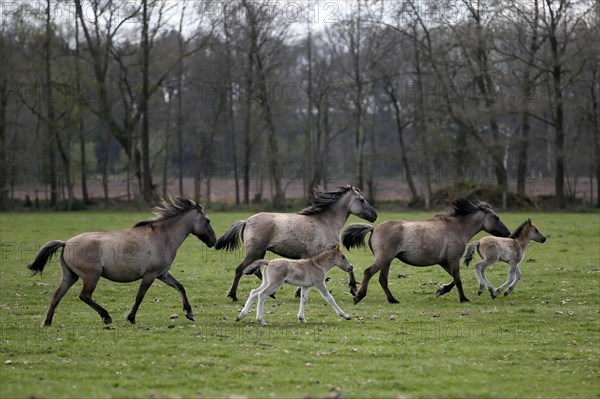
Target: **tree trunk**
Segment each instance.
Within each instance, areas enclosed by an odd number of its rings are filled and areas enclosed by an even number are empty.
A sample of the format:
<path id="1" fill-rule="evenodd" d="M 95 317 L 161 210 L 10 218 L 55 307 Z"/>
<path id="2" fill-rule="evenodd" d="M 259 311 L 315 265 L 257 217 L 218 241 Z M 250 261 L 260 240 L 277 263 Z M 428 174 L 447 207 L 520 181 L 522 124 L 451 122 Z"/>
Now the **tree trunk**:
<path id="1" fill-rule="evenodd" d="M 51 40 L 52 36 L 51 19 L 51 1 L 47 0 L 46 5 L 46 35 L 44 57 L 45 79 L 45 95 L 47 116 L 48 142 L 47 152 L 49 165 L 47 169 L 49 173 L 51 191 L 50 202 L 51 207 L 58 208 L 58 182 L 56 168 L 56 161 L 55 157 L 56 147 L 56 137 L 55 112 L 52 94 L 51 54 Z"/>
<path id="2" fill-rule="evenodd" d="M 142 93 L 140 105 L 142 116 L 142 123 L 141 140 L 142 148 L 141 152 L 142 158 L 142 189 L 143 199 L 150 204 L 153 198 L 153 191 L 150 164 L 149 131 L 149 113 L 148 109 L 149 97 L 149 38 L 148 30 L 149 20 L 147 5 L 147 0 L 142 0 L 142 8 L 143 12 L 142 16 L 143 22 L 141 43 L 142 41 Z"/>
<path id="3" fill-rule="evenodd" d="M 387 92 L 394 110 L 397 133 L 400 147 L 400 154 L 401 162 L 405 171 L 407 182 L 411 195 L 411 199 L 414 200 L 419 196 L 413 180 L 411 166 L 408 160 L 407 152 L 404 140 L 403 132 L 406 125 L 402 125 L 400 108 L 394 87 L 390 83 L 386 89 Z"/>

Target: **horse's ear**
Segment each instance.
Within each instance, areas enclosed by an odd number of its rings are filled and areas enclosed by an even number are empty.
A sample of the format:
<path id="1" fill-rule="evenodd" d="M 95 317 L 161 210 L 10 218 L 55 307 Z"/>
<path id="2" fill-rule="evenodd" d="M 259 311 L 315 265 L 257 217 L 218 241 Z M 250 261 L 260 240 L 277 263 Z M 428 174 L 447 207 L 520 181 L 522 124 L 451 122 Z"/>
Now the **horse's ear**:
<path id="1" fill-rule="evenodd" d="M 532 225 L 532 222 L 530 218 L 528 218 L 527 221 L 528 225 Z"/>

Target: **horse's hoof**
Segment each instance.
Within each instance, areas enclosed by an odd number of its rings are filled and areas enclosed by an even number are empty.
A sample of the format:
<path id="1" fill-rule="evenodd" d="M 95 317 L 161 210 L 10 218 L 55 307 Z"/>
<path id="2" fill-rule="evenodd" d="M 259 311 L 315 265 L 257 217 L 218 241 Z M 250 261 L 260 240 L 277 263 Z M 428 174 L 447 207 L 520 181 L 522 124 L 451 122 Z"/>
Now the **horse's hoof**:
<path id="1" fill-rule="evenodd" d="M 439 297 L 445 294 L 446 292 L 442 289 L 440 289 L 436 291 L 436 297 Z"/>
<path id="2" fill-rule="evenodd" d="M 108 317 L 107 317 L 103 319 L 103 322 L 108 325 L 108 324 L 112 324 L 112 318 Z M 135 320 L 131 323 L 134 324 L 135 324 Z"/>
<path id="3" fill-rule="evenodd" d="M 477 294 L 478 296 L 482 296 L 481 295 L 483 291 L 478 291 Z"/>
<path id="4" fill-rule="evenodd" d="M 242 320 L 244 316 L 242 316 L 238 315 L 235 320 L 237 322 L 241 321 Z"/>
<path id="5" fill-rule="evenodd" d="M 342 315 L 342 317 L 346 320 L 350 320 L 353 318 L 349 315 Z"/>
<path id="6" fill-rule="evenodd" d="M 298 320 L 304 324 L 308 323 L 306 322 L 308 321 L 304 318 L 299 318 L 301 317 L 297 318 L 300 319 Z"/>
<path id="7" fill-rule="evenodd" d="M 388 299 L 388 302 L 391 304 L 399 304 L 400 302 L 394 298 L 390 299 Z"/>
<path id="8" fill-rule="evenodd" d="M 505 292 L 504 295 L 504 296 L 508 296 L 509 294 L 509 292 Z"/>
<path id="9" fill-rule="evenodd" d="M 41 325 L 41 327 L 50 327 L 52 323 L 53 322 L 49 321 L 45 320 Z"/>
<path id="10" fill-rule="evenodd" d="M 276 298 L 275 294 L 268 295 L 272 298 L 275 299 L 276 299 Z M 300 296 L 296 296 L 297 298 Z"/>
<path id="11" fill-rule="evenodd" d="M 466 297 L 462 298 L 460 300 L 461 303 L 466 302 L 470 302 L 470 299 Z"/>
<path id="12" fill-rule="evenodd" d="M 259 321 L 260 326 L 262 327 L 266 327 L 267 323 L 264 321 Z"/>
<path id="13" fill-rule="evenodd" d="M 362 297 L 358 295 L 353 298 L 353 302 L 356 306 L 362 299 Z"/>
<path id="14" fill-rule="evenodd" d="M 350 286 L 350 292 L 352 296 L 356 296 L 357 294 L 357 288 L 353 286 Z"/>
<path id="15" fill-rule="evenodd" d="M 187 313 L 186 316 L 186 318 L 192 321 L 196 321 L 195 320 L 193 313 L 189 312 L 191 313 Z"/>
<path id="16" fill-rule="evenodd" d="M 236 295 L 234 294 L 228 294 L 227 297 L 232 299 L 232 302 L 238 302 L 238 299 Z"/>

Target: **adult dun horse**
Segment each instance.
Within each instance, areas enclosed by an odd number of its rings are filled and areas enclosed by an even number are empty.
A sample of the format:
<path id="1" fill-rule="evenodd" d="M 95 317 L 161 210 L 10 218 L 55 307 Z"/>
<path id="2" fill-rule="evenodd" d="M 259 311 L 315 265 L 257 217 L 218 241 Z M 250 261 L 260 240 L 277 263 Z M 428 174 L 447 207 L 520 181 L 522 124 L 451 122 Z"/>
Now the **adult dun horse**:
<path id="1" fill-rule="evenodd" d="M 350 214 L 355 215 L 372 223 L 377 219 L 377 214 L 370 204 L 365 200 L 360 190 L 350 185 L 346 185 L 335 191 L 326 192 L 319 188 L 315 188 L 309 202 L 309 206 L 297 213 L 259 213 L 252 216 L 247 219 L 234 222 L 223 236 L 216 241 L 215 249 L 236 250 L 242 240 L 245 251 L 245 257 L 236 269 L 233 281 L 227 296 L 237 301 L 237 287 L 245 268 L 257 260 L 264 258 L 267 250 L 280 256 L 292 259 L 308 258 L 317 255 L 327 248 L 328 244 L 334 244 L 339 242 L 339 235 Z M 353 273 L 349 272 L 351 286 L 356 287 Z"/>
<path id="2" fill-rule="evenodd" d="M 139 307 L 148 289 L 156 278 L 178 291 L 181 296 L 184 310 L 187 318 L 193 321 L 194 316 L 184 288 L 169 272 L 172 263 L 179 247 L 190 233 L 196 236 L 210 248 L 215 244 L 216 237 L 204 208 L 193 201 L 182 197 L 161 201 L 161 205 L 155 208 L 156 217 L 136 224 L 133 228 L 113 231 L 84 233 L 65 241 L 50 241 L 41 248 L 34 261 L 28 267 L 35 274 L 42 271 L 48 261 L 59 248 L 63 248 L 60 258 L 62 280 L 51 299 L 44 322 L 44 326 L 50 326 L 57 306 L 64 295 L 80 277 L 84 283 L 79 298 L 95 310 L 106 324 L 113 323 L 108 311 L 91 298 L 101 276 L 114 282 L 131 282 L 142 279 L 133 307 L 126 319 L 133 324 Z"/>
<path id="3" fill-rule="evenodd" d="M 523 259 L 530 241 L 544 243 L 546 238 L 534 223 L 530 219 L 526 219 L 513 233 L 509 238 L 503 238 L 487 236 L 471 244 L 465 255 L 464 261 L 467 267 L 472 260 L 475 249 L 483 260 L 475 265 L 475 270 L 479 283 L 478 295 L 480 296 L 486 286 L 493 300 L 508 286 L 505 296 L 509 295 L 514 289 L 516 285 L 521 278 L 521 271 L 518 265 Z M 499 261 L 506 262 L 509 266 L 508 279 L 496 291 L 485 275 L 486 268 Z"/>
<path id="4" fill-rule="evenodd" d="M 453 281 L 443 286 L 435 294 L 441 296 L 448 292 L 456 285 L 461 303 L 469 300 L 464 293 L 460 276 L 459 264 L 467 243 L 473 236 L 482 230 L 497 236 L 506 237 L 511 234 L 488 203 L 481 202 L 473 203 L 467 200 L 460 199 L 453 202 L 453 209 L 447 214 L 437 215 L 430 219 L 422 221 L 386 221 L 375 227 L 364 224 L 354 224 L 345 229 L 342 235 L 343 245 L 348 249 L 355 247 L 363 247 L 366 234 L 372 232 L 369 245 L 375 257 L 375 263 L 365 270 L 360 288 L 354 299 L 355 305 L 366 296 L 369 280 L 380 270 L 379 281 L 390 303 L 398 303 L 388 288 L 388 276 L 391 263 L 394 257 L 412 266 L 429 266 L 438 264 L 452 276 Z"/>

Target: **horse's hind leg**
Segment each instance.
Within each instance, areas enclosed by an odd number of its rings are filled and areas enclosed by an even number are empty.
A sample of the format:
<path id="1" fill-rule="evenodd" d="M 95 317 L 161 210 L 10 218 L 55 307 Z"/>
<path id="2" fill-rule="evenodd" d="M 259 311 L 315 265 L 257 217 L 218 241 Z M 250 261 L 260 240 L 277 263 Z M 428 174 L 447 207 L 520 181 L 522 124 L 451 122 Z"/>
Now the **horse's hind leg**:
<path id="1" fill-rule="evenodd" d="M 78 279 L 79 277 L 65 265 L 61 258 L 61 266 L 62 272 L 61 283 L 57 288 L 51 299 L 49 307 L 48 307 L 43 325 L 46 326 L 51 326 L 55 310 L 61 300 L 66 293 L 73 285 Z"/>
<path id="2" fill-rule="evenodd" d="M 106 309 L 97 303 L 92 299 L 92 295 L 96 287 L 100 277 L 100 273 L 96 273 L 98 274 L 82 276 L 83 283 L 83 287 L 81 292 L 79 296 L 80 299 L 91 307 L 100 315 L 103 320 L 104 324 L 112 324 L 112 319 Z"/>
<path id="3" fill-rule="evenodd" d="M 388 277 L 391 266 L 391 262 L 390 262 L 380 271 L 379 282 L 387 298 L 388 302 L 392 304 L 396 304 L 400 302 L 396 299 L 395 299 L 388 287 Z"/>
<path id="4" fill-rule="evenodd" d="M 182 284 L 175 279 L 168 271 L 163 276 L 159 276 L 158 279 L 178 291 L 182 299 L 183 309 L 186 313 L 186 318 L 192 321 L 195 321 L 191 306 L 187 297 L 185 289 Z"/>
<path id="5" fill-rule="evenodd" d="M 136 296 L 134 304 L 130 312 L 127 317 L 127 319 L 131 324 L 135 324 L 135 320 L 136 314 L 143 299 L 147 291 L 152 284 L 156 278 L 156 274 L 146 274 L 142 279 L 138 292 Z"/>
<path id="6" fill-rule="evenodd" d="M 393 259 L 387 259 L 376 257 L 374 264 L 364 270 L 363 275 L 363 279 L 359 290 L 353 300 L 354 304 L 358 304 L 364 297 L 366 297 L 368 286 L 370 280 L 376 273 L 385 268 L 388 267 Z"/>
<path id="7" fill-rule="evenodd" d="M 266 322 L 264 321 L 263 314 L 264 304 L 266 297 L 272 294 L 284 284 L 284 281 L 273 281 L 270 279 L 267 284 L 258 294 L 257 314 L 256 319 L 262 327 L 266 326 Z"/>
<path id="8" fill-rule="evenodd" d="M 240 321 L 248 314 L 252 307 L 254 301 L 258 295 L 268 284 L 268 275 L 266 272 L 262 281 L 262 285 L 257 288 L 252 290 L 243 308 L 240 313 L 236 318 L 236 321 Z"/>
<path id="9" fill-rule="evenodd" d="M 238 302 L 237 294 L 237 290 L 239 282 L 243 274 L 244 269 L 255 261 L 259 259 L 263 259 L 265 255 L 265 252 L 258 252 L 250 250 L 247 250 L 247 254 L 241 263 L 237 267 L 235 271 L 234 278 L 231 286 L 228 292 L 227 297 L 231 298 L 234 302 Z M 256 275 L 259 276 L 259 274 Z"/>
<path id="10" fill-rule="evenodd" d="M 481 295 L 485 287 L 487 287 L 488 291 L 493 295 L 494 288 L 487 278 L 485 274 L 485 269 L 492 263 L 484 260 L 475 265 L 474 270 L 475 268 L 476 275 L 479 281 L 479 288 L 477 294 Z"/>

